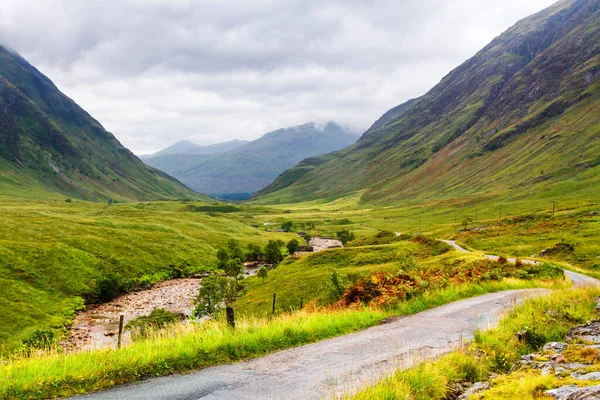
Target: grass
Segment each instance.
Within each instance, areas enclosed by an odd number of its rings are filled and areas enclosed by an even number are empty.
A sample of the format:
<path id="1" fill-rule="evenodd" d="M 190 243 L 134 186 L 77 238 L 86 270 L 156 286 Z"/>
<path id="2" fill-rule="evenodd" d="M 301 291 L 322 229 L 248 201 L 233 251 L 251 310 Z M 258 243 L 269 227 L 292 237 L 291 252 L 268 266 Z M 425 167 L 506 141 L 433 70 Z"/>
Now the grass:
<path id="1" fill-rule="evenodd" d="M 75 311 L 83 306 L 83 299 L 93 297 L 98 284 L 108 277 L 116 276 L 124 287 L 142 286 L 184 274 L 213 269 L 216 249 L 232 238 L 240 240 L 244 246 L 249 243 L 263 245 L 270 239 L 288 240 L 295 235 L 268 232 L 251 226 L 250 219 L 241 215 L 248 210 L 243 208 L 229 214 L 214 213 L 220 208 L 188 201 L 135 203 L 110 205 L 75 201 L 68 203 L 61 201 L 25 201 L 21 199 L 0 198 L 0 286 L 0 353 L 10 351 L 18 347 L 21 339 L 25 338 L 35 330 L 51 328 L 61 330 L 70 323 Z M 204 206 L 211 212 L 188 211 L 190 207 Z"/>
<path id="2" fill-rule="evenodd" d="M 463 382 L 475 382 L 487 379 L 491 373 L 506 373 L 519 356 L 538 350 L 540 346 L 547 342 L 564 340 L 567 331 L 573 326 L 596 317 L 595 307 L 600 288 L 585 288 L 573 290 L 558 290 L 547 296 L 531 299 L 516 307 L 503 318 L 496 328 L 476 334 L 473 342 L 437 360 L 427 361 L 413 368 L 397 372 L 375 384 L 364 389 L 348 397 L 354 399 L 444 399 L 449 395 L 452 384 Z M 542 377 L 537 372 L 517 373 L 494 380 L 495 387 L 486 395 L 474 398 L 488 399 L 503 398 L 538 398 L 540 388 L 548 388 L 559 383 L 554 377 Z M 527 337 L 536 339 L 517 340 L 516 333 L 524 330 L 531 332 Z"/>
<path id="3" fill-rule="evenodd" d="M 208 321 L 200 324 L 189 324 L 173 330 L 159 332 L 147 340 L 140 341 L 117 350 L 109 349 L 98 351 L 69 354 L 41 352 L 30 357 L 15 357 L 0 367 L 0 398 L 11 399 L 35 399 L 61 397 L 103 389 L 119 384 L 136 381 L 149 377 L 193 370 L 261 356 L 276 351 L 360 330 L 377 324 L 392 315 L 407 315 L 465 298 L 496 291 L 544 286 L 555 287 L 557 283 L 528 281 L 508 280 L 500 282 L 489 282 L 452 287 L 418 296 L 389 310 L 376 308 L 342 309 L 308 309 L 266 317 L 245 316 L 236 318 L 236 331 L 230 329 L 223 320 Z"/>

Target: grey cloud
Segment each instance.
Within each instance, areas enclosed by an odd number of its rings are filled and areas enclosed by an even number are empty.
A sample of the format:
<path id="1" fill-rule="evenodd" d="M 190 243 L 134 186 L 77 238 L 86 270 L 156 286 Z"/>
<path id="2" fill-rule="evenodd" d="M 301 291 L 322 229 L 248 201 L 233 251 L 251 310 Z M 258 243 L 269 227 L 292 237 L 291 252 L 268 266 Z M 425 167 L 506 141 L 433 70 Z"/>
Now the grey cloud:
<path id="1" fill-rule="evenodd" d="M 312 120 L 332 119 L 358 127 L 367 127 L 386 110 L 409 98 L 424 93 L 454 67 L 470 56 L 519 19 L 550 5 L 553 0 L 508 0 L 501 2 L 493 0 L 384 0 L 373 2 L 355 0 L 287 1 L 265 0 L 254 1 L 230 0 L 4 0 L 0 13 L 0 42 L 14 48 L 51 78 L 62 90 L 94 115 L 127 146 L 139 153 L 157 150 L 176 140 L 190 139 L 205 143 L 234 138 L 252 139 L 267 131 Z"/>

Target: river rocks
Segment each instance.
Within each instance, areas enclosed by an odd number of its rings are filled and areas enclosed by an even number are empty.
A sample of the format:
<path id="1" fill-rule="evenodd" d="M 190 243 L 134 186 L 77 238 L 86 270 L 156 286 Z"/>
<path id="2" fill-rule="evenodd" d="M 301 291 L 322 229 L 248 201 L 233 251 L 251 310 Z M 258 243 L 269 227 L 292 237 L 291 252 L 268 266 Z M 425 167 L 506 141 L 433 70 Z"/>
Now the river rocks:
<path id="1" fill-rule="evenodd" d="M 66 351 L 87 350 L 116 346 L 119 317 L 122 313 L 125 317 L 125 323 L 141 315 L 147 315 L 155 309 L 161 308 L 184 315 L 188 314 L 193 307 L 193 301 L 197 294 L 201 283 L 201 279 L 191 279 L 178 279 L 162 282 L 147 290 L 125 294 L 105 304 L 91 306 L 76 316 L 69 337 L 65 340 L 61 344 Z"/>
<path id="2" fill-rule="evenodd" d="M 333 239 L 317 238 L 312 238 L 309 243 L 309 246 L 312 247 L 314 252 L 317 252 L 333 248 L 340 248 L 344 246 L 341 241 Z"/>

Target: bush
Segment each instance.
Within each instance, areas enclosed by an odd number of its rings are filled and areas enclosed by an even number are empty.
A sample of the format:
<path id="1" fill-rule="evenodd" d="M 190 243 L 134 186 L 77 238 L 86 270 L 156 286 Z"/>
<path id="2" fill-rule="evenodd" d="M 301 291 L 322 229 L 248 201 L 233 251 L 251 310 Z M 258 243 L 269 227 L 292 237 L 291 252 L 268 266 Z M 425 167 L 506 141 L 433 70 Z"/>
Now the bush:
<path id="1" fill-rule="evenodd" d="M 346 229 L 336 232 L 336 237 L 341 241 L 344 246 L 349 242 L 353 240 L 355 240 L 355 234 L 351 231 L 350 231 Z"/>
<path id="2" fill-rule="evenodd" d="M 119 275 L 115 274 L 110 274 L 97 280 L 95 286 L 95 295 L 94 302 L 103 303 L 109 302 L 118 296 L 123 292 L 123 283 L 122 279 Z"/>
<path id="3" fill-rule="evenodd" d="M 53 330 L 47 329 L 45 330 L 36 330 L 27 338 L 22 340 L 23 347 L 27 351 L 35 349 L 47 349 L 51 347 L 54 343 L 55 339 L 55 334 Z"/>
<path id="4" fill-rule="evenodd" d="M 148 316 L 141 316 L 134 319 L 126 325 L 126 329 L 132 331 L 132 336 L 134 339 L 147 338 L 154 332 L 167 326 L 178 322 L 182 319 L 180 315 L 161 308 L 153 310 Z"/>
<path id="5" fill-rule="evenodd" d="M 292 255 L 297 252 L 300 246 L 299 240 L 293 239 L 287 243 L 288 254 Z"/>

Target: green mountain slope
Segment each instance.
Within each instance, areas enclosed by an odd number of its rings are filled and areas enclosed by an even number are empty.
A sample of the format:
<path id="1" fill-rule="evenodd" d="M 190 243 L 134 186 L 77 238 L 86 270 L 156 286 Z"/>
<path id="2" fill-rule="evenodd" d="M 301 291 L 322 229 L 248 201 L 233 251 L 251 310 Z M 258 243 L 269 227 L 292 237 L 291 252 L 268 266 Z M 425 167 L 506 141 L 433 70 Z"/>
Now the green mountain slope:
<path id="1" fill-rule="evenodd" d="M 597 195 L 600 183 L 600 8 L 599 0 L 566 0 L 518 23 L 446 77 L 426 95 L 390 110 L 367 131 L 356 144 L 331 157 L 303 163 L 286 172 L 260 194 L 259 201 L 301 201 L 309 199 L 331 199 L 362 190 L 362 202 L 392 203 L 472 196 L 583 196 L 590 199 Z"/>
<path id="2" fill-rule="evenodd" d="M 19 55 L 0 46 L 0 194 L 15 196 L 36 197 L 58 197 L 64 195 L 90 200 L 115 199 L 140 200 L 162 198 L 198 197 L 195 193 L 171 177 L 144 164 L 84 110 L 59 91 L 53 83 Z"/>
<path id="3" fill-rule="evenodd" d="M 198 192 L 219 196 L 243 193 L 253 193 L 269 184 L 281 173 L 303 159 L 338 150 L 355 142 L 358 136 L 346 130 L 337 124 L 330 122 L 321 127 L 313 122 L 295 127 L 282 129 L 266 134 L 259 139 L 224 153 L 209 155 L 193 154 L 179 154 L 153 157 L 144 160 L 150 165 L 172 175 Z"/>

